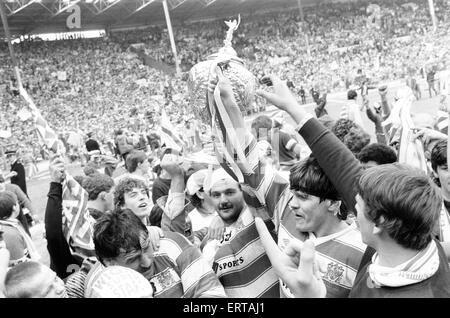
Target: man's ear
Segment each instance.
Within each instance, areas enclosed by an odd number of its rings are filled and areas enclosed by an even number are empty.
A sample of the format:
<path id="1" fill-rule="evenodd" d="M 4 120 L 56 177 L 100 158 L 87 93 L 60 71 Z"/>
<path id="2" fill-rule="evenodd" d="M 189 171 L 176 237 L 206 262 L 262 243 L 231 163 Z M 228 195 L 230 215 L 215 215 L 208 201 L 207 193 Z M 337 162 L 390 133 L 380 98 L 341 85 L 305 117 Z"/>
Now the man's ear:
<path id="1" fill-rule="evenodd" d="M 334 213 L 332 214 L 337 215 L 339 213 L 341 204 L 342 201 L 338 200 L 326 200 L 327 202 L 327 207 L 328 211 Z"/>
<path id="2" fill-rule="evenodd" d="M 379 225 L 375 224 L 374 225 L 372 232 L 375 235 L 379 235 L 381 234 L 383 230 L 381 226 L 382 225 L 384 224 L 385 220 L 383 216 L 380 216 L 378 224 Z"/>
<path id="3" fill-rule="evenodd" d="M 99 193 L 98 197 L 102 200 L 106 200 L 106 193 L 107 192 L 103 191 Z"/>
<path id="4" fill-rule="evenodd" d="M 196 194 L 198 197 L 199 198 L 202 200 L 206 199 L 205 198 L 205 193 L 201 191 L 197 191 Z"/>
<path id="5" fill-rule="evenodd" d="M 106 259 L 102 259 L 102 262 L 105 267 L 112 266 L 116 265 L 116 263 L 113 259 L 107 258 Z"/>
<path id="6" fill-rule="evenodd" d="M 437 171 L 436 173 L 433 169 L 432 172 L 432 173 L 435 178 L 438 179 L 439 177 L 437 173 Z"/>

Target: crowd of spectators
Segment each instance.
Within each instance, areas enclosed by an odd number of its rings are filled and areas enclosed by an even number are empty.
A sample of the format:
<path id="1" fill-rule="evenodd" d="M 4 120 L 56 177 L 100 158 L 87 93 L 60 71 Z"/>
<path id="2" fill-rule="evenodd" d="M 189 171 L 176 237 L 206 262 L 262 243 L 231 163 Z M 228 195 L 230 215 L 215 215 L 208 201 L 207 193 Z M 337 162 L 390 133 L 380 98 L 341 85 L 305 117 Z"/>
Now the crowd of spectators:
<path id="1" fill-rule="evenodd" d="M 14 45 L 23 83 L 43 115 L 64 141 L 72 131 L 81 132 L 84 136 L 95 127 L 100 143 L 105 144 L 113 138 L 115 129 L 124 128 L 135 132 L 149 134 L 154 130 L 160 107 L 164 107 L 175 124 L 182 127 L 189 116 L 187 109 L 188 95 L 185 79 L 191 67 L 219 49 L 223 44 L 226 28 L 222 20 L 173 25 L 183 75 L 178 77 L 150 67 L 129 46 L 143 43 L 145 54 L 172 67 L 174 63 L 166 28 L 158 27 L 129 31 L 113 32 L 102 38 L 94 39 L 72 39 L 56 41 L 24 41 Z M 312 87 L 321 92 L 349 89 L 359 69 L 374 83 L 404 78 L 408 75 L 425 77 L 429 65 L 439 66 L 439 62 L 447 56 L 450 37 L 447 32 L 450 21 L 448 1 L 435 0 L 438 29 L 434 34 L 427 5 L 424 1 L 370 1 L 381 6 L 380 14 L 372 20 L 368 18 L 371 14 L 365 2 L 326 4 L 306 8 L 303 24 L 297 10 L 244 17 L 233 39 L 233 46 L 251 71 L 259 78 L 275 71 L 292 82 L 296 90 L 309 92 Z M 25 149 L 39 149 L 32 119 L 20 119 L 16 114 L 27 106 L 19 96 L 6 45 L 0 44 L 0 90 L 1 106 L 0 131 L 6 132 L 9 138 L 0 138 L 0 148 L 13 144 L 21 145 Z M 308 34 L 308 47 L 305 41 Z"/>

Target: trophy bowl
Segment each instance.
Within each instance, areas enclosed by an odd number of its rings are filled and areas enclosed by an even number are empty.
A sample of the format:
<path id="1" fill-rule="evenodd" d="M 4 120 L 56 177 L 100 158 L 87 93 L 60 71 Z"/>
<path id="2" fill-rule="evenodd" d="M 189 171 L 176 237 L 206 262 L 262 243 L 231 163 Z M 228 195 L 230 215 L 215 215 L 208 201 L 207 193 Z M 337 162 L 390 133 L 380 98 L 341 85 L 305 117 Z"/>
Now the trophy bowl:
<path id="1" fill-rule="evenodd" d="M 240 16 L 238 23 L 236 20 L 224 22 L 229 26 L 223 47 L 216 53 L 209 56 L 206 61 L 200 62 L 192 67 L 189 73 L 188 83 L 189 97 L 189 109 L 195 117 L 205 124 L 212 125 L 211 117 L 207 100 L 208 83 L 210 78 L 210 71 L 213 66 L 220 64 L 224 75 L 230 80 L 233 90 L 235 99 L 241 111 L 244 115 L 254 107 L 256 91 L 257 81 L 256 77 L 245 67 L 242 59 L 238 58 L 236 52 L 231 46 L 232 34 L 237 28 L 240 22 Z"/>
<path id="2" fill-rule="evenodd" d="M 230 80 L 232 86 L 235 99 L 242 113 L 247 115 L 247 111 L 253 109 L 255 99 L 256 83 L 256 77 L 249 71 L 245 67 L 243 61 L 233 56 L 229 61 L 222 69 L 224 76 Z M 212 57 L 212 59 L 198 63 L 190 70 L 188 82 L 189 96 L 189 108 L 196 118 L 209 125 L 211 124 L 211 119 L 206 99 L 209 79 L 209 74 L 212 64 L 217 64 L 216 58 Z"/>

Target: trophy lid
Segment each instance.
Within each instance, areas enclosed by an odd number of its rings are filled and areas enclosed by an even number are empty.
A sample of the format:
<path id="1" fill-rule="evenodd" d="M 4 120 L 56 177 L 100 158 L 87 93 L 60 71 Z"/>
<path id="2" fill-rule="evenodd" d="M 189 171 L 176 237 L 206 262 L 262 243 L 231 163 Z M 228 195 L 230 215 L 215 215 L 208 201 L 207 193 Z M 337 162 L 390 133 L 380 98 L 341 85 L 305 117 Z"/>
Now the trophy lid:
<path id="1" fill-rule="evenodd" d="M 231 21 L 225 21 L 225 23 L 228 27 L 228 31 L 227 31 L 225 40 L 224 41 L 224 47 L 220 48 L 218 52 L 210 55 L 207 58 L 207 60 L 213 60 L 219 58 L 227 59 L 238 62 L 243 64 L 243 60 L 238 57 L 236 52 L 232 46 L 232 42 L 233 32 L 237 29 L 239 25 L 241 20 L 240 15 L 238 17 L 238 21 L 235 20 Z"/>

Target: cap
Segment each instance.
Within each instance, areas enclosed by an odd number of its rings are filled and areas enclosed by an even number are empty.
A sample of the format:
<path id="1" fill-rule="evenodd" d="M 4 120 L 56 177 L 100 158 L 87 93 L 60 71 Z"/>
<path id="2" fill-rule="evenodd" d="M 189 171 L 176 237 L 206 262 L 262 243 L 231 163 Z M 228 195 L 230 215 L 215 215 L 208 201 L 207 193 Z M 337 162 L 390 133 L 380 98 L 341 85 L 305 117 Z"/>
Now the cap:
<path id="1" fill-rule="evenodd" d="M 192 196 L 193 195 L 202 188 L 203 188 L 205 179 L 207 177 L 208 171 L 207 169 L 202 169 L 192 174 L 187 181 L 186 186 L 186 190 L 187 194 Z"/>
<path id="2" fill-rule="evenodd" d="M 231 180 L 237 182 L 237 181 L 230 176 L 223 168 L 221 168 L 214 171 L 211 176 L 207 176 L 207 177 L 204 182 L 204 185 L 205 191 L 209 191 L 216 183 L 222 180 Z"/>
<path id="3" fill-rule="evenodd" d="M 109 266 L 101 271 L 90 280 L 86 287 L 86 291 L 85 294 L 86 298 L 151 298 L 153 295 L 153 289 L 149 281 L 142 275 L 136 271 L 132 270 L 132 269 L 120 266 Z"/>

